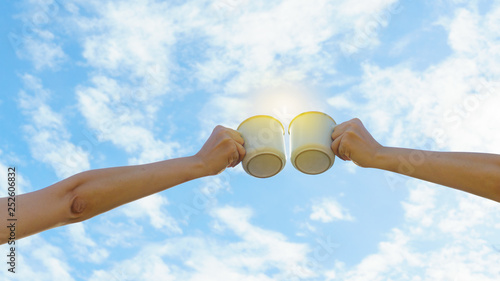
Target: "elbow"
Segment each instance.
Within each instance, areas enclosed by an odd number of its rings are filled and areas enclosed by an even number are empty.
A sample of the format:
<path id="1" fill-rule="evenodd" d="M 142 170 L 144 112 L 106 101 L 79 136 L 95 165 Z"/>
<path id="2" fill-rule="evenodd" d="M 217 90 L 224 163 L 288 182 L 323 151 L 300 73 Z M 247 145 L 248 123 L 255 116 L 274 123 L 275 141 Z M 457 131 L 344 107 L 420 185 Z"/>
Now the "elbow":
<path id="1" fill-rule="evenodd" d="M 73 223 L 80 222 L 86 220 L 86 215 L 88 207 L 88 203 L 86 199 L 81 196 L 76 192 L 71 198 L 69 206 L 69 216 L 68 223 Z"/>
<path id="2" fill-rule="evenodd" d="M 66 199 L 65 208 L 66 218 L 64 224 L 68 224 L 80 222 L 88 219 L 89 204 L 88 199 L 82 192 L 82 188 L 88 181 L 88 172 L 84 172 L 74 176 L 76 177 L 76 181 L 72 187 L 66 191 Z"/>
<path id="3" fill-rule="evenodd" d="M 72 188 L 68 189 L 66 193 L 67 202 L 65 205 L 67 217 L 66 218 L 66 224 L 77 223 L 87 220 L 103 212 L 105 210 L 101 206 L 103 202 L 99 200 L 99 196 L 96 196 L 101 193 L 95 190 L 99 190 L 102 183 L 98 179 L 99 173 L 91 170 L 83 172 L 75 176 L 76 180 Z"/>

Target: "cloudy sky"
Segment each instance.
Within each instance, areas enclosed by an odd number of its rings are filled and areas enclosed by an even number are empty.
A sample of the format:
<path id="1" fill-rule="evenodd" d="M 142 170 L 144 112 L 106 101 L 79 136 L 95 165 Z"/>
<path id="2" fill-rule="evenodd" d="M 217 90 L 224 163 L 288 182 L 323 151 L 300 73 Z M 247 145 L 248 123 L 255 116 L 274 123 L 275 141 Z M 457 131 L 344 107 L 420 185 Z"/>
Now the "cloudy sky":
<path id="1" fill-rule="evenodd" d="M 25 0 L 0 2 L 0 133 L 1 197 L 6 195 L 6 170 L 10 165 L 18 169 L 20 194 L 37 190 L 84 170 L 152 162 L 196 153 L 217 123 L 235 129 L 241 121 L 255 114 L 268 114 L 279 118 L 285 125 L 298 113 L 314 109 L 328 113 L 339 123 L 358 116 L 381 144 L 437 150 L 500 153 L 500 1 L 441 0 L 437 1 L 357 0 L 280 1 L 218 0 L 167 1 Z M 363 169 L 338 159 L 328 172 L 315 176 L 301 174 L 288 162 L 283 172 L 269 179 L 250 178 L 240 166 L 215 177 L 196 180 L 116 209 L 85 222 L 55 229 L 18 241 L 18 273 L 8 274 L 5 262 L 0 271 L 1 280 L 416 280 L 500 280 L 500 208 L 497 203 L 458 191 L 377 170 Z M 2 245 L 0 257 L 7 255 L 6 245 Z"/>

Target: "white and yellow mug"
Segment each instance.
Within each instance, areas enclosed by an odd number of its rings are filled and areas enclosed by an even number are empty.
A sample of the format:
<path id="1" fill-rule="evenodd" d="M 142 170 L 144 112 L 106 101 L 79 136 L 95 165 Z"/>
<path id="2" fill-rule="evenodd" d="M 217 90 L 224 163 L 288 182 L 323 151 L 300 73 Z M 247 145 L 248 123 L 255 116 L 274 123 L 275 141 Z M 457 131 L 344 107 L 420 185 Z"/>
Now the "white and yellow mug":
<path id="1" fill-rule="evenodd" d="M 322 173 L 331 168 L 335 160 L 335 156 L 331 148 L 332 139 L 331 136 L 336 125 L 334 119 L 325 113 L 314 111 L 301 113 L 293 119 L 290 124 L 288 130 L 290 136 L 291 160 L 294 167 L 298 170 L 304 173 L 313 175 Z"/>
<path id="2" fill-rule="evenodd" d="M 248 174 L 258 178 L 266 178 L 271 177 L 279 173 L 284 167 L 286 163 L 284 135 L 285 131 L 283 126 L 280 121 L 270 116 L 264 115 L 258 115 L 249 118 L 242 122 L 237 129 L 240 133 L 245 141 L 244 146 L 246 153 L 241 165 Z"/>

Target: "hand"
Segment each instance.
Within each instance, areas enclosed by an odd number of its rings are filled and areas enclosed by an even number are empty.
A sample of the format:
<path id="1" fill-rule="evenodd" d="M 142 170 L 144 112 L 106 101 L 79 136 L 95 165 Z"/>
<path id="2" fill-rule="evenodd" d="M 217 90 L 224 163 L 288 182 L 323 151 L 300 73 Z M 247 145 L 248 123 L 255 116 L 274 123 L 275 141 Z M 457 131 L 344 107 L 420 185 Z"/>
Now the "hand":
<path id="1" fill-rule="evenodd" d="M 348 161 L 352 160 L 356 165 L 363 167 L 369 167 L 373 165 L 377 154 L 383 147 L 378 143 L 366 129 L 359 119 L 355 118 L 355 119 L 350 120 L 336 126 L 332 135 L 333 142 L 331 147 L 335 155 L 343 160 Z"/>
<path id="2" fill-rule="evenodd" d="M 201 160 L 206 170 L 208 175 L 214 175 L 219 174 L 224 171 L 228 167 L 234 167 L 240 163 L 245 155 L 245 150 L 243 146 L 244 141 L 239 132 L 219 125 L 213 129 L 213 131 L 211 135 L 200 150 L 195 156 Z"/>

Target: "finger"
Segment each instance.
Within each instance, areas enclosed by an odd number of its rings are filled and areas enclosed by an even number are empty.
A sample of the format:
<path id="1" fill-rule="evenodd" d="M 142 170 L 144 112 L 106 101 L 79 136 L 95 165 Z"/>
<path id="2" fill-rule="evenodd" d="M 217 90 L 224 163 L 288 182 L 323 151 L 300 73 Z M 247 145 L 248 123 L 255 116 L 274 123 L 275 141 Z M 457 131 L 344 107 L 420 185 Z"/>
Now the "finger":
<path id="1" fill-rule="evenodd" d="M 333 140 L 337 139 L 340 135 L 346 131 L 348 124 L 347 122 L 343 122 L 335 127 L 331 137 L 332 137 Z"/>
<path id="2" fill-rule="evenodd" d="M 242 161 L 246 154 L 246 151 L 242 144 L 236 143 L 236 146 L 238 151 L 239 157 L 238 162 L 235 166 L 240 162 Z"/>
<path id="3" fill-rule="evenodd" d="M 243 159 L 246 153 L 244 147 L 240 144 L 235 142 L 236 147 L 237 151 L 237 155 L 234 155 L 235 159 L 234 157 L 231 167 L 236 167 Z"/>
<path id="4" fill-rule="evenodd" d="M 229 167 L 235 167 L 238 162 L 239 156 L 239 154 L 237 150 L 235 150 L 231 155 L 228 162 L 230 163 L 226 166 Z"/>
<path id="5" fill-rule="evenodd" d="M 217 125 L 216 128 L 215 126 L 212 132 L 212 136 L 213 135 L 219 132 L 227 129 L 227 128 L 221 125 Z"/>
<path id="6" fill-rule="evenodd" d="M 234 142 L 235 147 L 236 149 L 231 156 L 231 162 L 229 166 L 230 167 L 234 167 L 238 165 L 242 160 L 244 157 L 246 153 L 246 152 L 243 146 L 240 144 L 236 142 Z"/>
<path id="7" fill-rule="evenodd" d="M 346 161 L 351 161 L 350 156 L 350 151 L 349 151 L 345 149 L 345 145 L 343 145 L 342 142 L 339 146 L 339 154 L 342 155 L 342 159 Z"/>
<path id="8" fill-rule="evenodd" d="M 345 161 L 347 159 L 344 159 L 344 155 L 341 154 L 339 150 L 341 145 L 342 145 L 342 141 L 343 135 L 340 135 L 342 136 L 336 138 L 333 142 L 331 146 L 332 150 L 336 156 Z"/>
<path id="9" fill-rule="evenodd" d="M 238 131 L 230 129 L 227 129 L 227 131 L 231 137 L 232 138 L 238 143 L 242 145 L 244 144 L 244 140 L 240 133 Z"/>
<path id="10" fill-rule="evenodd" d="M 340 146 L 341 137 L 337 137 L 333 142 L 332 141 L 331 148 L 333 152 L 336 156 L 340 157 L 338 152 L 339 144 Z"/>

